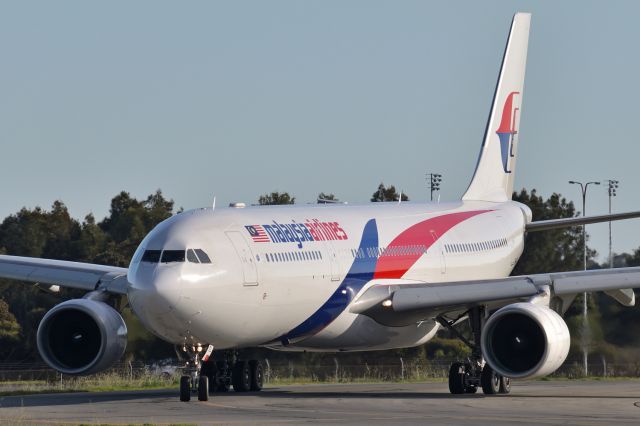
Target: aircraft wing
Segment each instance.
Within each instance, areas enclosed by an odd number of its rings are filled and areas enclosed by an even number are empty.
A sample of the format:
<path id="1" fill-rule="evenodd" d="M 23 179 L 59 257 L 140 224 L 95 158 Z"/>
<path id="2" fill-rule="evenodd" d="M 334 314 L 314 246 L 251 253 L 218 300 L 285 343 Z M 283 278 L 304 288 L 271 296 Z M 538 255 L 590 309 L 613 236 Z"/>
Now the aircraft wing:
<path id="1" fill-rule="evenodd" d="M 512 302 L 526 300 L 537 295 L 544 294 L 548 288 L 552 296 L 568 296 L 583 292 L 604 291 L 623 305 L 634 306 L 635 298 L 632 288 L 640 287 L 640 267 L 539 274 L 516 276 L 498 279 L 442 283 L 418 283 L 400 280 L 387 283 L 383 280 L 377 280 L 352 303 L 350 312 L 367 315 L 383 325 L 398 326 L 405 325 L 432 318 L 445 312 L 462 311 L 480 304 L 494 305 L 498 307 Z"/>
<path id="2" fill-rule="evenodd" d="M 4 278 L 37 283 L 93 291 L 100 287 L 108 292 L 118 294 L 126 294 L 127 280 L 127 269 L 118 267 L 76 262 L 4 255 L 0 255 L 0 278 Z"/>

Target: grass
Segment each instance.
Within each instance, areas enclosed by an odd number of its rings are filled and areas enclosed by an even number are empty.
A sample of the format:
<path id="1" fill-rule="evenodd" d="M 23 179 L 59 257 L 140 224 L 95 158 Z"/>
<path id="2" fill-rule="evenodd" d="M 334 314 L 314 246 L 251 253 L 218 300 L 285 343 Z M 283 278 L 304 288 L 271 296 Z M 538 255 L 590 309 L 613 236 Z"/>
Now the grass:
<path id="1" fill-rule="evenodd" d="M 158 389 L 177 389 L 178 383 L 178 377 L 163 377 L 147 373 L 134 376 L 114 372 L 109 373 L 80 377 L 63 376 L 61 381 L 49 382 L 40 380 L 32 381 L 16 381 L 0 382 L 0 396 L 11 396 L 50 393 L 126 391 Z"/>
<path id="2" fill-rule="evenodd" d="M 23 381 L 12 381 L 0 382 L 0 397 L 55 393 L 80 392 L 99 392 L 173 389 L 177 391 L 179 384 L 179 376 L 163 377 L 149 373 L 134 375 L 113 372 L 83 377 L 63 376 L 62 381 L 48 382 L 43 380 Z M 436 377 L 425 375 L 414 375 L 403 378 L 392 378 L 373 375 L 362 377 L 328 377 L 323 380 L 314 377 L 274 376 L 267 381 L 266 386 L 306 385 L 311 384 L 355 384 L 400 383 L 443 383 L 447 381 L 447 377 Z M 640 380 L 638 377 L 570 377 L 558 375 L 559 376 L 550 376 L 540 379 L 546 381 L 569 380 L 615 381 L 620 380 Z"/>

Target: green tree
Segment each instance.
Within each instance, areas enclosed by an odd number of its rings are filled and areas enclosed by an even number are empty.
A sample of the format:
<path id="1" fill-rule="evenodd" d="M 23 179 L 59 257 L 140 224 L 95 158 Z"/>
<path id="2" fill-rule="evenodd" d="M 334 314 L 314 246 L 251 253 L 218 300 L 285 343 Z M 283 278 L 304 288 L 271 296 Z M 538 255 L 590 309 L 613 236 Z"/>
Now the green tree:
<path id="1" fill-rule="evenodd" d="M 371 202 L 399 201 L 401 196 L 402 201 L 408 201 L 409 197 L 403 193 L 400 195 L 396 190 L 395 186 L 391 185 L 387 187 L 381 182 L 377 190 L 373 193 L 371 198 Z"/>
<path id="2" fill-rule="evenodd" d="M 76 220 L 71 218 L 65 205 L 59 201 L 54 202 L 49 212 L 37 207 L 33 209 L 22 208 L 18 213 L 8 216 L 0 225 L 0 252 L 16 255 L 80 261 L 127 267 L 133 253 L 146 234 L 156 225 L 173 214 L 174 201 L 165 199 L 159 190 L 141 202 L 123 191 L 111 200 L 111 214 L 98 224 L 90 213 L 81 224 Z M 6 280 L 0 280 L 0 296 L 6 301 L 22 331 L 21 339 L 11 344 L 11 356 L 17 359 L 33 359 L 37 357 L 35 332 L 42 317 L 50 308 L 66 299 L 82 297 L 82 292 L 63 288 L 59 294 L 54 295 L 41 291 L 30 283 L 22 284 Z M 150 334 L 128 315 L 128 325 L 133 331 L 130 341 L 132 350 L 127 351 L 135 356 L 148 355 L 136 342 L 140 339 L 152 342 L 153 355 L 165 356 L 171 352 L 171 347 Z"/>
<path id="3" fill-rule="evenodd" d="M 104 252 L 107 241 L 107 235 L 96 223 L 94 216 L 90 212 L 85 218 L 83 223 L 82 223 L 79 237 L 75 243 L 75 250 L 78 254 L 79 260 L 90 262 L 95 262 L 100 253 Z"/>
<path id="4" fill-rule="evenodd" d="M 0 355 L 4 360 L 11 353 L 13 346 L 19 340 L 21 328 L 14 315 L 10 312 L 8 304 L 0 297 Z"/>
<path id="5" fill-rule="evenodd" d="M 281 193 L 276 191 L 269 194 L 265 194 L 260 196 L 258 202 L 261 205 L 278 205 L 295 204 L 295 197 L 290 196 L 286 191 Z"/>
<path id="6" fill-rule="evenodd" d="M 173 213 L 174 201 L 163 198 L 162 191 L 158 190 L 144 201 L 140 201 L 130 196 L 128 192 L 123 191 L 111 200 L 110 215 L 100 222 L 99 226 L 108 237 L 102 251 L 97 254 L 95 258 L 97 263 L 109 264 L 115 266 L 127 266 L 136 249 L 144 237 L 160 222 L 170 217 Z"/>
<path id="7" fill-rule="evenodd" d="M 635 288 L 636 306 L 632 307 L 624 307 L 608 296 L 602 293 L 594 294 L 593 299 L 596 301 L 602 317 L 602 321 L 603 335 L 608 343 L 621 347 L 639 348 L 640 344 L 640 306 L 637 304 L 640 299 L 640 291 Z M 623 253 L 614 255 L 614 267 L 635 267 L 640 266 L 640 248 L 635 248 L 632 253 Z M 614 362 L 613 358 L 609 356 L 609 362 Z M 603 265 L 603 268 L 608 267 L 608 263 Z"/>
<path id="8" fill-rule="evenodd" d="M 529 233 L 526 238 L 524 251 L 511 275 L 518 275 L 550 272 L 582 270 L 584 266 L 583 257 L 583 236 L 581 227 L 569 227 L 565 228 Z M 589 321 L 585 324 L 582 315 L 584 303 L 583 295 L 579 294 L 565 313 L 565 318 L 571 332 L 572 340 L 570 357 L 578 358 L 582 352 L 583 345 L 587 345 L 590 351 L 594 351 L 601 346 L 603 334 L 599 310 L 594 297 L 588 298 Z M 578 215 L 572 202 L 568 201 L 558 193 L 554 193 L 546 200 L 537 194 L 535 189 L 529 193 L 524 189 L 519 193 L 514 193 L 512 199 L 527 205 L 532 211 L 534 221 L 574 217 Z M 596 255 L 596 251 L 587 247 L 587 256 L 589 268 L 599 267 L 593 259 Z"/>
<path id="9" fill-rule="evenodd" d="M 335 196 L 335 195 L 331 193 L 327 193 L 321 192 L 320 194 L 319 192 L 317 199 L 319 204 L 324 202 L 320 200 L 334 201 L 338 201 Z"/>
<path id="10" fill-rule="evenodd" d="M 526 237 L 525 249 L 514 269 L 512 275 L 518 275 L 549 272 L 583 270 L 583 240 L 581 227 L 568 227 L 566 228 L 529 233 Z M 513 193 L 513 199 L 526 205 L 531 209 L 534 221 L 574 217 L 576 212 L 573 202 L 568 201 L 559 194 L 554 193 L 546 200 L 539 196 L 534 188 L 529 194 L 524 188 L 520 193 Z M 597 264 L 592 260 L 596 255 L 596 251 L 588 248 L 587 254 L 592 266 Z"/>

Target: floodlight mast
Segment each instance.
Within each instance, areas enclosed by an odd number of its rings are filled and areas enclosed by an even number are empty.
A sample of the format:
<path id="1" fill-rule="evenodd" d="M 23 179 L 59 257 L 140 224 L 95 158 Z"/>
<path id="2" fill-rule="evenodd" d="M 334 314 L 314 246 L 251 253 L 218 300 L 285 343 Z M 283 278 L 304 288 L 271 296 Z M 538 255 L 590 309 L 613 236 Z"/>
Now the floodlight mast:
<path id="1" fill-rule="evenodd" d="M 582 213 L 583 217 L 586 216 L 586 194 L 589 184 L 600 185 L 600 181 L 591 181 L 584 184 L 581 182 L 571 180 L 568 184 L 579 184 L 581 188 L 582 200 Z M 588 328 L 588 316 L 587 300 L 588 294 L 585 290 L 583 294 L 583 324 L 585 332 Z M 584 270 L 587 271 L 587 257 L 586 234 L 586 225 L 582 225 L 583 247 L 583 262 Z M 583 355 L 584 373 L 586 377 L 588 374 L 588 350 L 585 339 L 583 337 Z"/>
<path id="2" fill-rule="evenodd" d="M 619 182 L 620 181 L 616 180 L 609 179 L 605 181 L 608 182 L 608 201 L 609 213 L 611 216 L 612 210 L 612 197 L 615 197 L 617 194 L 617 190 Z M 609 221 L 609 268 L 613 268 L 613 263 L 612 242 L 612 228 L 611 221 Z"/>
<path id="3" fill-rule="evenodd" d="M 426 174 L 426 178 L 428 185 L 429 190 L 430 188 L 430 200 L 433 201 L 433 192 L 435 191 L 439 191 L 442 180 L 442 175 L 437 173 L 428 173 Z"/>

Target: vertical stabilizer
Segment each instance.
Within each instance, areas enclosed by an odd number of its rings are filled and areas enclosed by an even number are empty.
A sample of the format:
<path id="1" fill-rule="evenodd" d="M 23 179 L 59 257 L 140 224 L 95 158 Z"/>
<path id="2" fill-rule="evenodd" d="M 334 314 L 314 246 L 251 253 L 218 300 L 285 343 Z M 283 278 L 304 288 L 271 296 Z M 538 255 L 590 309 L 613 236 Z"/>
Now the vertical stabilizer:
<path id="1" fill-rule="evenodd" d="M 516 13 L 513 19 L 488 121 L 480 154 L 474 175 L 470 184 L 462 199 L 500 202 L 510 200 L 513 189 L 517 152 L 518 136 L 523 90 L 531 15 L 527 13 Z"/>

